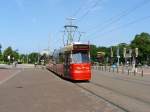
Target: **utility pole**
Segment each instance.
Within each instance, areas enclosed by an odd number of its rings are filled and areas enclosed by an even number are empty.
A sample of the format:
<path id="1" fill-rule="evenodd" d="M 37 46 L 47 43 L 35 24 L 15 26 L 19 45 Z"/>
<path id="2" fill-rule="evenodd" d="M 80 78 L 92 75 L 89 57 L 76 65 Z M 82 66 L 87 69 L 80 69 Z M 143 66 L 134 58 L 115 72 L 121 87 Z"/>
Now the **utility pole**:
<path id="1" fill-rule="evenodd" d="M 28 59 L 29 61 L 28 57 L 29 59 L 28 54 L 26 54 L 27 58 L 27 64 L 29 63 Z"/>
<path id="2" fill-rule="evenodd" d="M 132 49 L 130 47 L 129 51 L 130 57 L 130 67 L 132 64 Z"/>
<path id="3" fill-rule="evenodd" d="M 119 66 L 119 61 L 120 57 L 119 52 L 119 46 L 117 49 L 117 55 L 118 61 L 117 62 L 117 66 Z"/>
<path id="4" fill-rule="evenodd" d="M 50 55 L 50 46 L 51 34 L 49 32 L 48 41 L 48 49 Z"/>
<path id="5" fill-rule="evenodd" d="M 126 52 L 126 48 L 123 49 L 123 54 L 125 61 L 125 66 L 127 62 Z"/>
<path id="6" fill-rule="evenodd" d="M 113 48 L 111 46 L 111 52 L 110 50 L 111 54 L 111 66 L 113 63 Z"/>
<path id="7" fill-rule="evenodd" d="M 133 56 L 132 61 L 132 68 L 134 72 L 134 69 L 137 73 L 136 62 L 137 64 L 136 59 L 138 56 L 138 48 L 136 48 L 132 50 L 134 51 L 132 54 L 132 58 Z"/>
<path id="8" fill-rule="evenodd" d="M 78 26 L 74 25 L 73 24 L 73 20 L 77 20 L 74 18 L 67 18 L 69 22 L 69 24 L 64 26 L 65 30 L 67 33 L 67 45 L 73 42 L 74 41 L 74 37 L 76 32 L 78 28 Z"/>
<path id="9" fill-rule="evenodd" d="M 38 55 L 37 59 L 38 57 L 37 61 L 38 65 L 40 62 L 40 48 L 39 50 L 40 46 L 38 44 Z"/>

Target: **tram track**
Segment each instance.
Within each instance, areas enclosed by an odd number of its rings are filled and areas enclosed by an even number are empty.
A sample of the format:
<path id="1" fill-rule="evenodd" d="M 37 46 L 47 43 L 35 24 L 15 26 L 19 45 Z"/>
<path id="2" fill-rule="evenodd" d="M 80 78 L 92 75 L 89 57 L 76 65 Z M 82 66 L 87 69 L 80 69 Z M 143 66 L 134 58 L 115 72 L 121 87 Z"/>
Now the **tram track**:
<path id="1" fill-rule="evenodd" d="M 130 112 L 130 111 L 123 107 L 122 107 L 119 105 L 111 101 L 106 98 L 99 95 L 89 89 L 86 89 L 88 88 L 81 86 L 83 85 L 77 84 L 75 85 L 77 86 L 84 90 L 97 97 L 104 100 L 105 101 L 120 109 L 124 111 L 125 112 Z"/>
<path id="2" fill-rule="evenodd" d="M 82 85 L 80 85 L 80 83 L 65 79 L 66 81 L 71 81 L 72 83 L 75 84 L 76 86 L 97 97 L 97 98 L 101 99 L 107 102 L 110 104 L 123 111 L 123 112 L 131 112 L 128 110 L 126 108 L 122 107 L 121 106 L 107 99 L 108 99 L 97 94 L 91 90 L 86 88 L 86 87 L 84 87 Z M 88 84 L 88 82 L 86 82 Z M 53 75 L 56 76 L 56 75 Z M 57 76 L 58 76 L 58 75 Z M 62 78 L 62 77 L 61 77 Z M 90 82 L 89 83 L 90 83 Z"/>
<path id="3" fill-rule="evenodd" d="M 91 81 L 92 82 L 86 83 L 76 83 L 77 86 L 93 95 L 101 99 L 102 99 L 107 102 L 124 111 L 125 112 L 149 112 L 150 108 L 150 103 L 144 100 L 140 99 L 139 98 L 130 96 L 117 91 L 112 89 L 113 88 L 106 87 L 104 86 Z M 127 103 L 131 103 L 131 107 L 130 104 Z M 142 105 L 142 109 L 141 107 Z"/>
<path id="4" fill-rule="evenodd" d="M 112 86 L 110 87 L 104 84 L 99 83 L 95 81 L 91 80 L 88 84 L 87 82 L 70 81 L 78 87 L 92 95 L 96 97 L 97 99 L 102 100 L 117 108 L 122 112 L 149 112 L 150 108 L 150 103 L 148 99 L 145 98 L 149 98 L 149 97 L 141 95 L 139 96 L 140 97 L 136 96 L 136 92 L 132 91 L 135 93 L 129 92 L 128 94 L 128 90 L 123 92 L 121 88 L 121 90 L 113 89 L 114 86 Z M 131 84 L 129 84 L 125 86 L 126 87 L 128 88 Z M 118 84 L 123 84 L 120 82 L 118 82 Z M 102 80 L 98 79 L 96 79 L 100 81 Z M 111 81 L 112 80 L 107 80 L 106 78 L 107 81 Z M 137 90 L 137 94 L 138 96 L 138 92 Z M 71 80 L 66 80 L 69 81 Z M 119 86 L 122 87 L 123 87 L 123 86 Z M 117 80 L 119 80 L 118 78 Z M 112 84 L 111 82 L 110 84 Z M 125 84 L 127 84 L 126 82 Z M 106 79 L 103 79 L 104 80 Z"/>
<path id="5" fill-rule="evenodd" d="M 144 81 L 136 79 L 132 79 L 132 81 L 127 79 L 117 78 L 118 77 L 113 78 L 112 76 L 112 79 L 120 80 L 125 81 L 131 83 L 132 83 L 136 84 L 134 83 L 138 84 L 142 85 L 141 84 L 145 86 L 150 86 L 150 85 L 149 81 Z M 142 83 L 144 82 L 149 82 L 147 83 Z"/>
<path id="6" fill-rule="evenodd" d="M 124 93 L 113 89 L 109 87 L 107 87 L 103 85 L 93 82 L 90 82 L 90 83 L 102 88 L 109 90 L 122 95 L 128 97 L 129 97 L 136 100 L 150 105 L 150 102 L 144 100 L 133 96 L 128 96 L 130 95 L 124 94 Z"/>
<path id="7" fill-rule="evenodd" d="M 125 81 L 126 82 L 133 83 L 136 84 L 134 83 L 139 84 L 141 85 L 141 84 L 145 86 L 150 86 L 150 82 L 145 80 L 133 79 L 122 79 L 124 78 L 110 76 L 101 74 L 102 75 L 108 77 L 112 79 Z M 115 75 L 115 74 L 114 73 L 114 75 Z M 132 81 L 131 82 L 131 80 L 132 80 Z M 145 82 L 146 82 L 146 83 L 145 84 Z"/>
<path id="8" fill-rule="evenodd" d="M 125 108 L 124 108 L 117 104 L 107 99 L 106 98 L 99 95 L 92 91 L 93 90 L 88 89 L 85 87 L 79 84 L 81 83 L 79 82 L 80 83 L 76 82 L 70 80 L 64 79 L 62 77 L 59 76 L 59 78 L 62 78 L 62 79 L 70 82 L 70 81 L 78 87 L 93 95 L 100 99 L 101 99 L 116 107 L 117 108 L 118 108 L 124 112 L 131 112 Z M 56 77 L 55 73 L 53 72 L 52 72 L 54 77 Z M 89 83 L 91 82 L 84 82 L 88 84 Z M 58 75 L 57 74 L 57 76 L 58 76 Z"/>

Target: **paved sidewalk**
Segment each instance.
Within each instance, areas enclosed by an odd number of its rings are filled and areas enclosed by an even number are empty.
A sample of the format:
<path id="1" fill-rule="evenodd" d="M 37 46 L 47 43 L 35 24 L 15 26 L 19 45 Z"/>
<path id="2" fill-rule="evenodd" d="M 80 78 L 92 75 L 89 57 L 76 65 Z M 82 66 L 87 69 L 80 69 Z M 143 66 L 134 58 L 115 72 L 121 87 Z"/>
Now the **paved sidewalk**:
<path id="1" fill-rule="evenodd" d="M 68 81 L 63 80 L 52 73 L 46 70 L 36 69 L 26 69 L 13 78 L 0 86 L 0 112 L 123 112 L 123 111 L 106 102 L 105 101 L 94 96 L 85 91 L 74 84 Z"/>
<path id="2" fill-rule="evenodd" d="M 0 84 L 7 80 L 9 78 L 13 77 L 15 74 L 16 76 L 16 74 L 19 70 L 5 69 L 0 69 Z"/>
<path id="3" fill-rule="evenodd" d="M 12 65 L 2 64 L 0 64 L 0 69 L 8 69 L 12 68 Z"/>

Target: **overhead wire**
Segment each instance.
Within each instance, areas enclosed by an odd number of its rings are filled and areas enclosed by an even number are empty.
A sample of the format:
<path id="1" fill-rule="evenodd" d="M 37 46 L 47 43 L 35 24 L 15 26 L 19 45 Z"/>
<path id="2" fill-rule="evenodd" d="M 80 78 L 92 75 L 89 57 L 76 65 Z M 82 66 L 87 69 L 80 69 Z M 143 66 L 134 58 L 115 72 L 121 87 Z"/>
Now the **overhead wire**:
<path id="1" fill-rule="evenodd" d="M 94 4 L 93 2 L 93 5 L 89 7 L 87 11 L 82 15 L 79 17 L 78 22 L 78 23 L 82 21 L 94 8 L 98 6 L 100 1 L 104 1 L 102 0 L 96 0 Z"/>
<path id="2" fill-rule="evenodd" d="M 77 19 L 77 22 L 79 23 L 80 22 L 83 20 L 83 18 L 85 18 L 91 12 L 91 10 L 93 10 L 93 8 L 95 8 L 98 5 L 100 1 L 103 1 L 103 0 L 88 0 L 88 1 L 83 2 L 83 4 L 75 12 L 72 17 L 75 17 L 76 18 L 75 16 L 77 16 L 83 10 L 84 7 L 86 7 L 87 3 L 89 3 L 89 1 L 91 1 L 92 2 L 93 1 L 94 3 L 92 4 L 93 5 L 88 8 L 88 10 L 83 15 L 80 16 L 79 19 Z M 95 2 L 94 1 L 95 1 Z"/>
<path id="3" fill-rule="evenodd" d="M 143 0 L 143 1 L 139 3 L 133 7 L 122 12 L 118 15 L 111 18 L 104 22 L 105 23 L 107 23 L 102 26 L 104 27 L 100 27 L 102 28 L 96 30 L 96 31 L 92 33 L 87 36 L 88 37 L 92 35 L 100 32 L 107 28 L 108 28 L 108 26 L 120 21 L 122 18 L 128 15 L 137 9 L 141 7 L 150 2 L 150 0 Z M 96 28 L 102 25 L 100 25 L 100 24 L 96 26 L 92 29 L 94 30 L 94 28 Z M 91 28 L 90 32 L 92 30 Z"/>
<path id="4" fill-rule="evenodd" d="M 73 17 L 77 16 L 86 5 L 88 2 L 89 1 L 91 0 L 86 1 L 88 0 L 85 0 L 85 2 L 83 2 L 83 4 L 76 10 L 72 16 Z M 54 43 L 56 43 L 61 39 L 57 38 L 59 39 L 55 39 Z M 63 34 L 63 41 L 64 41 L 64 40 L 65 36 L 64 38 L 65 34 Z M 88 10 L 88 14 L 89 12 L 91 10 Z M 97 0 L 97 1 L 98 1 L 99 0 Z M 96 3 L 97 3 L 97 2 L 96 1 Z M 85 15 L 85 14 L 84 13 L 84 15 Z M 86 13 L 86 15 L 87 15 L 87 14 Z M 63 43 L 64 43 L 64 42 L 63 42 Z"/>
<path id="5" fill-rule="evenodd" d="M 126 23 L 128 24 L 121 25 L 108 31 L 101 34 L 101 36 L 112 32 L 119 29 L 128 27 L 134 24 L 145 20 L 150 19 L 150 16 L 147 16 L 140 18 L 133 21 Z M 96 39 L 98 38 L 93 38 L 92 41 Z"/>
<path id="6" fill-rule="evenodd" d="M 86 0 L 85 0 L 83 4 L 76 10 L 72 16 L 72 17 L 76 17 L 83 8 L 83 6 L 84 8 L 87 2 Z"/>
<path id="7" fill-rule="evenodd" d="M 120 14 L 109 19 L 105 22 L 103 22 L 107 24 L 104 24 L 102 28 L 97 30 L 94 32 L 92 34 L 96 34 L 103 31 L 103 30 L 107 28 L 107 26 L 111 25 L 119 21 L 124 17 L 128 15 L 137 9 L 141 7 L 150 2 L 150 0 L 143 0 L 143 1 L 137 4 L 133 7 L 132 7 L 129 9 L 122 11 Z M 80 22 L 92 11 L 90 10 L 94 10 L 92 9 L 97 6 L 100 1 L 103 1 L 101 0 L 97 0 L 85 13 L 81 16 L 80 17 L 78 21 L 79 22 Z M 81 10 L 82 10 L 84 6 L 83 5 L 73 14 L 75 15 L 79 14 Z M 93 28 L 95 30 L 94 28 L 96 28 L 100 26 L 101 25 L 98 25 Z M 85 4 L 86 4 L 86 2 L 82 3 Z M 91 34 L 90 35 L 87 36 L 89 37 Z"/>

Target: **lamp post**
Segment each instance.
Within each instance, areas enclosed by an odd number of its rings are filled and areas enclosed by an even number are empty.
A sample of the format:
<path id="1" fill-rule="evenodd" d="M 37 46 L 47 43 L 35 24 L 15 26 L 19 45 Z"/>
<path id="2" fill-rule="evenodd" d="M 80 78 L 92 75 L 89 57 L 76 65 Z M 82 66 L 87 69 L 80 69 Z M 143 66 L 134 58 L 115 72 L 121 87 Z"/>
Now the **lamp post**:
<path id="1" fill-rule="evenodd" d="M 125 59 L 125 66 L 127 62 L 126 57 L 126 48 L 124 48 L 123 51 L 123 55 Z"/>
<path id="2" fill-rule="evenodd" d="M 10 55 L 7 57 L 9 61 L 9 65 L 10 63 L 10 59 L 11 59 Z"/>
<path id="3" fill-rule="evenodd" d="M 113 50 L 111 46 L 111 66 L 113 63 Z"/>
<path id="4" fill-rule="evenodd" d="M 135 70 L 137 73 L 136 63 L 136 59 L 138 56 L 138 48 L 135 48 L 133 54 L 133 58 L 132 62 L 133 70 Z"/>
<path id="5" fill-rule="evenodd" d="M 120 62 L 119 58 L 120 60 L 119 50 L 119 46 L 117 49 L 117 57 L 118 61 L 117 62 L 117 66 L 119 66 L 119 60 Z"/>

